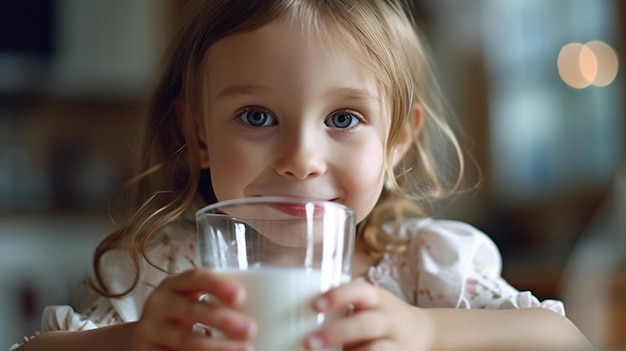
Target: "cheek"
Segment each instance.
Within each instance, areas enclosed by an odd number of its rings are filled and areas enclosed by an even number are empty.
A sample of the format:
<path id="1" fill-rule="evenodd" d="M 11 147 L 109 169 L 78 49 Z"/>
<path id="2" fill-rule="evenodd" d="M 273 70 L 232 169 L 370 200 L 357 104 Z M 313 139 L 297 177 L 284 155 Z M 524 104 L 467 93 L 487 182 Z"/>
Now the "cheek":
<path id="1" fill-rule="evenodd" d="M 384 182 L 384 158 L 381 145 L 374 147 L 362 148 L 361 157 L 354 157 L 349 166 L 346 170 L 350 169 L 351 176 L 349 182 L 345 185 L 349 190 L 349 196 L 347 205 L 353 208 L 357 213 L 358 221 L 362 220 L 372 209 L 376 203 L 381 193 Z"/>
<path id="2" fill-rule="evenodd" d="M 247 196 L 246 190 L 268 168 L 268 160 L 271 160 L 271 149 L 256 144 L 251 146 L 244 141 L 228 138 L 216 138 L 210 154 L 211 160 L 211 178 L 215 194 L 220 201 Z"/>
<path id="3" fill-rule="evenodd" d="M 210 159 L 210 164 L 212 183 L 213 188 L 218 199 L 223 200 L 242 197 L 245 188 L 255 174 L 255 160 L 259 160 L 259 156 L 249 151 L 238 150 L 235 146 L 223 141 L 220 145 L 211 148 Z"/>

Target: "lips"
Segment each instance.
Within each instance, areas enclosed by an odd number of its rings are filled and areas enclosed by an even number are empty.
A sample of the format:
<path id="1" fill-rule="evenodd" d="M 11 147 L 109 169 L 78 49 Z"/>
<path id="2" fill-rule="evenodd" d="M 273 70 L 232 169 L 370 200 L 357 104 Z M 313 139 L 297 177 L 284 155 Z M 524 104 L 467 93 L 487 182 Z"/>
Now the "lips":
<path id="1" fill-rule="evenodd" d="M 278 203 L 276 204 L 272 204 L 272 207 L 282 212 L 295 217 L 304 217 L 311 216 L 316 217 L 321 216 L 324 212 L 324 206 L 315 205 L 312 203 L 305 204 L 297 203 L 284 203 L 282 204 Z"/>

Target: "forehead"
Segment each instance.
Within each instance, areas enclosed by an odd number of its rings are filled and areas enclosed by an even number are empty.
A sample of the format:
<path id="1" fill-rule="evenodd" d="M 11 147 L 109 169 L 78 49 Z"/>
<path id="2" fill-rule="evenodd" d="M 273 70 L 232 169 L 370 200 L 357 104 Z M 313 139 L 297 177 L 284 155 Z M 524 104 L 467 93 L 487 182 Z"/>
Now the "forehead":
<path id="1" fill-rule="evenodd" d="M 366 88 L 373 97 L 381 98 L 377 76 L 373 66 L 352 35 L 346 30 L 338 25 L 326 26 L 305 26 L 281 17 L 253 31 L 235 34 L 221 39 L 211 46 L 206 54 L 205 65 L 208 86 L 212 91 L 226 86 L 253 82 L 260 83 L 271 81 L 277 84 L 288 81 L 293 86 L 294 80 L 300 79 L 296 87 L 306 90 L 308 86 L 321 85 L 344 84 L 346 89 L 356 84 Z"/>

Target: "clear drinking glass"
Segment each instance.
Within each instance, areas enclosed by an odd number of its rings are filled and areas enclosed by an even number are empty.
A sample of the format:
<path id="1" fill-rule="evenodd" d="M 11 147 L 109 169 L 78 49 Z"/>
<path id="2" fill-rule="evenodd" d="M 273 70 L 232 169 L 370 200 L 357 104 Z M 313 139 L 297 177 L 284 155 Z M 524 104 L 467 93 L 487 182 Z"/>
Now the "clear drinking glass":
<path id="1" fill-rule="evenodd" d="M 247 298 L 241 309 L 257 321 L 258 333 L 253 342 L 256 351 L 293 351 L 304 350 L 303 344 L 304 336 L 335 317 L 322 313 L 315 313 L 312 308 L 312 300 L 322 292 L 350 280 L 351 274 L 355 232 L 355 214 L 350 208 L 333 202 L 277 197 L 256 197 L 224 201 L 205 207 L 197 212 L 196 219 L 199 241 L 199 252 L 201 264 L 220 274 L 230 276 L 238 280 L 247 288 Z"/>

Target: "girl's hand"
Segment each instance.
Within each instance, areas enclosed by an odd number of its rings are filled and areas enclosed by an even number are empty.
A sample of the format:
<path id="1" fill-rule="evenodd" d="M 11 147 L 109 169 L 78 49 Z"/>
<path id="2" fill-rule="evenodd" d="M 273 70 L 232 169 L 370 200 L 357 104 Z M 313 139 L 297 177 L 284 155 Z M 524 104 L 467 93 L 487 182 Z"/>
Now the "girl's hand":
<path id="1" fill-rule="evenodd" d="M 346 317 L 331 323 L 321 328 L 309 336 L 305 342 L 308 349 L 313 350 L 323 349 L 329 347 L 343 345 L 345 350 L 424 350 L 429 349 L 433 338 L 432 323 L 426 313 L 420 309 L 405 303 L 386 290 L 374 286 L 364 281 L 355 281 L 330 290 L 314 301 L 314 309 L 320 312 L 340 310 L 351 304 L 355 310 Z"/>
<path id="2" fill-rule="evenodd" d="M 197 268 L 165 279 L 149 297 L 146 302 L 140 319 L 136 324 L 131 342 L 130 350 L 137 351 L 160 350 L 182 350 L 186 351 L 201 350 L 247 350 L 252 347 L 248 341 L 256 331 L 255 323 L 251 318 L 235 310 L 245 299 L 245 292 L 243 287 L 235 281 L 221 276 L 203 268 Z M 217 328 L 232 340 L 214 338 L 192 331 L 196 323 Z M 199 301 L 202 294 L 208 294 L 213 298 L 218 299 L 222 303 Z"/>

